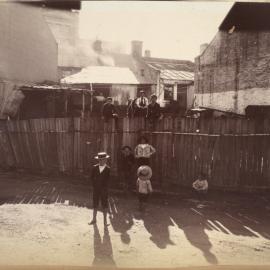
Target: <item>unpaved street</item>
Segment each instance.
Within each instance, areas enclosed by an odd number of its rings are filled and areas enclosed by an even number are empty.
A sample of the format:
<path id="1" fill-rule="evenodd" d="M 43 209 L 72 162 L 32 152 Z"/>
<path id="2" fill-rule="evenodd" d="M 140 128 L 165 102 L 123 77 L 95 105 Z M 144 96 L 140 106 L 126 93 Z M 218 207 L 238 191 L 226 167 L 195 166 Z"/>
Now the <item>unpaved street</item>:
<path id="1" fill-rule="evenodd" d="M 0 265 L 66 265 L 89 266 L 144 267 L 166 267 L 245 264 L 256 265 L 270 265 L 270 205 L 267 198 L 260 196 L 256 199 L 250 196 L 243 196 L 239 198 L 235 195 L 228 196 L 228 200 L 211 199 L 201 204 L 191 198 L 154 196 L 146 213 L 142 216 L 137 210 L 137 202 L 134 193 L 128 196 L 114 193 L 110 199 L 111 212 L 110 225 L 108 229 L 104 229 L 101 213 L 98 213 L 98 225 L 93 227 L 88 225 L 92 213 L 89 190 L 83 184 L 65 183 L 61 180 L 30 176 L 20 177 L 10 174 L 1 174 L 0 181 L 0 197 L 1 201 L 0 210 Z"/>

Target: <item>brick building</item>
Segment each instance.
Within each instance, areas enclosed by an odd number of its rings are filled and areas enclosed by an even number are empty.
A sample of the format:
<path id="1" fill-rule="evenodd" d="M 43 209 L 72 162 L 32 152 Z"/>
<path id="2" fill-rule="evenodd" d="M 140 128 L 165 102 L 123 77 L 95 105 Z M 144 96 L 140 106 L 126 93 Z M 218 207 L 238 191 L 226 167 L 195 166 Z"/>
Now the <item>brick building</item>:
<path id="1" fill-rule="evenodd" d="M 200 55 L 195 60 L 195 89 L 196 105 L 240 114 L 245 114 L 246 106 L 255 105 L 270 105 L 270 23 L 269 19 L 270 15 L 270 3 L 235 3 L 221 24 L 218 33 L 207 47 L 203 46 L 203 50 Z"/>

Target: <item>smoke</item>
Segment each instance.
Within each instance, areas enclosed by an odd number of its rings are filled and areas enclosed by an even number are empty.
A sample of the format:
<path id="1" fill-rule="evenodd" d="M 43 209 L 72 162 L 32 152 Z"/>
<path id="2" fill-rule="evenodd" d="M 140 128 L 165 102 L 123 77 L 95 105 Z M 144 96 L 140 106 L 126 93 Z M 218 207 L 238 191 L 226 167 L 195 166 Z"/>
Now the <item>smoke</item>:
<path id="1" fill-rule="evenodd" d="M 59 52 L 59 62 L 61 66 L 85 67 L 90 66 L 115 66 L 115 61 L 111 54 L 124 53 L 125 51 L 124 46 L 120 44 L 111 42 L 103 41 L 101 43 L 101 48 L 99 49 L 95 48 L 95 42 L 97 41 L 92 40 L 78 39 L 74 46 L 69 39 L 63 40 L 58 44 Z"/>

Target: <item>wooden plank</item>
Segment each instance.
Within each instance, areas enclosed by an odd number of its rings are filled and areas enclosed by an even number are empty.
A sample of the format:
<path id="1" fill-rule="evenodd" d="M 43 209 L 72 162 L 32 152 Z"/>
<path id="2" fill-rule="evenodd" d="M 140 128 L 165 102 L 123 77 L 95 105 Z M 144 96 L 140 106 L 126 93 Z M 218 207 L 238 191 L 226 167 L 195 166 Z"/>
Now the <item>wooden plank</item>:
<path id="1" fill-rule="evenodd" d="M 214 157 L 212 173 L 212 176 L 211 183 L 213 186 L 222 187 L 222 166 L 221 155 L 220 148 L 221 150 L 220 143 L 220 137 L 216 137 L 215 140 Z"/>
<path id="2" fill-rule="evenodd" d="M 190 136 L 191 138 L 191 145 L 190 149 L 191 153 L 190 160 L 190 177 L 192 180 L 193 181 L 196 177 L 197 179 L 195 169 L 195 144 L 196 136 Z M 193 126 L 195 129 L 196 127 L 196 125 L 195 126 L 194 124 L 196 124 L 195 121 L 193 121 Z"/>
<path id="3" fill-rule="evenodd" d="M 268 136 L 264 136 L 262 139 L 262 166 L 261 170 L 262 172 L 263 184 L 264 186 L 268 186 L 269 185 L 268 180 L 268 171 L 269 157 L 268 153 L 270 148 L 269 141 L 270 141 L 270 137 Z"/>
<path id="4" fill-rule="evenodd" d="M 44 162 L 43 157 L 41 152 L 39 136 L 39 133 L 36 128 L 35 121 L 34 119 L 30 119 L 29 121 L 29 125 L 32 135 L 32 140 L 35 145 L 35 157 L 37 164 L 38 169 L 44 170 Z"/>
<path id="5" fill-rule="evenodd" d="M 6 130 L 7 134 L 10 144 L 14 157 L 15 165 L 18 169 L 20 161 L 19 152 L 18 147 L 17 149 L 15 134 L 13 131 L 13 127 L 11 121 L 7 121 L 6 126 Z"/>

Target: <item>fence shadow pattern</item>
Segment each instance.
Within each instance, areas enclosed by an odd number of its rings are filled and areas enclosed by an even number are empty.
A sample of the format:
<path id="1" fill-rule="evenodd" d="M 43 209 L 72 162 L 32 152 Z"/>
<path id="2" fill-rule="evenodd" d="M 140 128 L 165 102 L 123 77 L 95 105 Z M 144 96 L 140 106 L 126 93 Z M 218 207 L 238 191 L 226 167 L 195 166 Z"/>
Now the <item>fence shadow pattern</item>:
<path id="1" fill-rule="evenodd" d="M 243 119 L 222 119 L 214 120 L 182 119 L 165 118 L 156 125 L 155 130 L 142 118 L 128 119 L 120 119 L 116 127 L 114 122 L 105 123 L 99 118 L 57 118 L 55 119 L 36 119 L 16 121 L 8 121 L 5 127 L 0 132 L 0 166 L 9 168 L 26 169 L 31 171 L 49 174 L 61 173 L 69 175 L 85 174 L 95 161 L 93 158 L 98 151 L 106 151 L 111 155 L 110 164 L 114 175 L 119 175 L 118 168 L 120 150 L 123 145 L 128 145 L 134 148 L 140 135 L 146 134 L 157 151 L 151 162 L 154 171 L 153 180 L 162 185 L 189 186 L 202 170 L 208 173 L 210 185 L 219 188 L 239 189 L 244 188 L 264 188 L 270 186 L 270 136 L 269 132 L 270 122 L 265 120 L 259 128 L 260 133 L 256 131 L 257 123 Z"/>

